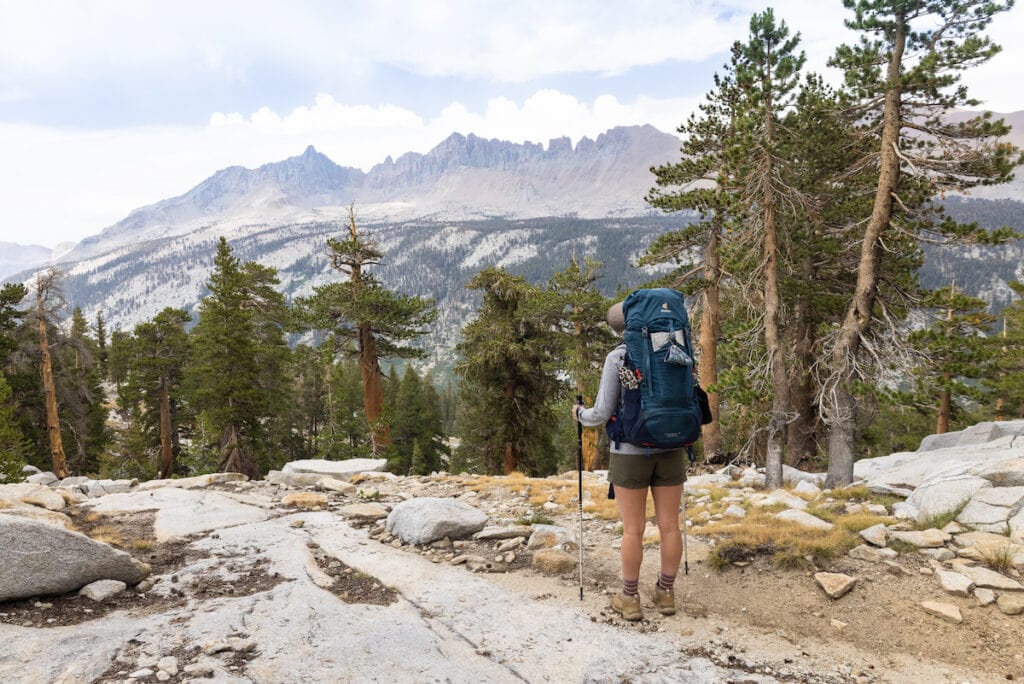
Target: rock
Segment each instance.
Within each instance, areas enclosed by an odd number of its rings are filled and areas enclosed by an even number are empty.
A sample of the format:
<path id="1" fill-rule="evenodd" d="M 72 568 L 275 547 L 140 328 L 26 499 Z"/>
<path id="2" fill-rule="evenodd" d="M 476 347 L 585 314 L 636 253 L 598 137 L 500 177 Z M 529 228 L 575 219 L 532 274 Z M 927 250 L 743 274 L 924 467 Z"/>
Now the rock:
<path id="1" fill-rule="evenodd" d="M 802 526 L 814 529 L 825 530 L 830 530 L 834 528 L 833 524 L 823 520 L 801 510 L 789 509 L 776 514 L 775 518 L 794 522 Z"/>
<path id="2" fill-rule="evenodd" d="M 889 531 L 886 526 L 880 523 L 862 530 L 859 533 L 860 537 L 870 544 L 879 547 L 883 547 L 887 545 Z"/>
<path id="3" fill-rule="evenodd" d="M 953 595 L 958 596 L 966 597 L 970 595 L 974 585 L 973 581 L 967 577 L 959 573 L 940 570 L 936 572 L 936 574 L 944 591 Z"/>
<path id="4" fill-rule="evenodd" d="M 218 639 L 204 643 L 201 650 L 207 655 L 212 655 L 230 650 L 230 647 L 225 639 Z"/>
<path id="5" fill-rule="evenodd" d="M 784 464 L 782 468 L 783 470 L 783 482 L 805 482 L 816 485 L 820 485 L 824 482 L 826 473 L 808 473 Z"/>
<path id="6" fill-rule="evenodd" d="M 313 508 L 326 508 L 328 503 L 327 497 L 322 494 L 314 492 L 294 492 L 286 495 L 281 500 L 282 504 L 293 507 L 310 509 Z"/>
<path id="7" fill-rule="evenodd" d="M 1008 507 L 996 506 L 972 499 L 957 516 L 956 521 L 968 527 L 981 531 L 996 532 L 1006 529 L 1011 512 Z"/>
<path id="8" fill-rule="evenodd" d="M 896 561 L 885 559 L 880 562 L 890 574 L 901 575 L 908 575 L 912 574 L 911 571 L 904 567 Z"/>
<path id="9" fill-rule="evenodd" d="M 527 541 L 527 537 L 516 537 L 516 538 L 504 540 L 497 545 L 496 550 L 499 552 L 506 552 L 524 545 Z"/>
<path id="10" fill-rule="evenodd" d="M 532 566 L 543 573 L 551 575 L 559 575 L 568 572 L 577 568 L 578 558 L 560 549 L 550 548 L 544 548 L 536 551 L 533 555 Z"/>
<path id="11" fill-rule="evenodd" d="M 12 505 L 28 505 L 37 506 L 54 511 L 62 511 L 65 507 L 65 502 L 62 496 L 49 487 L 43 485 L 31 483 L 19 483 L 15 484 L 0 485 L 0 502 L 6 502 Z"/>
<path id="12" fill-rule="evenodd" d="M 1004 593 L 998 597 L 996 604 L 999 610 L 1006 615 L 1019 615 L 1024 613 L 1024 594 L 1016 593 Z"/>
<path id="13" fill-rule="evenodd" d="M 940 562 L 951 560 L 956 557 L 956 554 L 944 547 L 940 547 L 938 548 L 919 548 L 918 551 L 922 555 Z"/>
<path id="14" fill-rule="evenodd" d="M 564 547 L 568 544 L 576 545 L 575 537 L 573 532 L 566 528 L 553 525 L 534 525 L 532 533 L 527 543 L 527 548 L 532 550 L 542 548 Z"/>
<path id="15" fill-rule="evenodd" d="M 938 516 L 957 510 L 973 497 L 981 489 L 991 487 L 991 483 L 981 478 L 966 475 L 948 476 L 943 475 L 930 478 L 917 487 L 900 509 L 902 515 L 912 512 L 911 519 L 919 521 Z"/>
<path id="16" fill-rule="evenodd" d="M 828 596 L 834 599 L 839 599 L 850 591 L 857 583 L 858 579 L 841 573 L 834 573 L 821 572 L 815 573 L 814 578 Z"/>
<path id="17" fill-rule="evenodd" d="M 808 503 L 804 500 L 794 495 L 783 489 L 776 489 L 765 497 L 757 501 L 754 505 L 761 507 L 766 507 L 781 504 L 790 509 L 802 510 L 808 508 Z"/>
<path id="18" fill-rule="evenodd" d="M 1005 486 L 996 486 L 979 490 L 972 499 L 972 503 L 978 502 L 990 505 L 1010 508 L 1015 507 L 1024 500 L 1024 486 L 1007 487 Z"/>
<path id="19" fill-rule="evenodd" d="M 971 474 L 989 481 L 995 487 L 1017 487 L 1024 486 L 1024 457 L 1012 457 L 977 466 L 970 471 Z"/>
<path id="20" fill-rule="evenodd" d="M 286 473 L 280 471 L 272 470 L 267 473 L 266 480 L 272 484 L 294 488 L 311 487 L 315 486 L 324 479 L 324 475 L 317 473 L 298 473 L 290 472 Z"/>
<path id="21" fill-rule="evenodd" d="M 197 489 L 182 489 L 171 486 L 148 491 L 137 490 L 129 493 L 112 495 L 82 504 L 99 513 L 114 514 L 153 510 L 157 511 L 154 523 L 155 540 L 160 542 L 187 537 L 192 534 L 263 521 L 270 516 L 264 508 L 247 504 L 219 492 Z M 265 504 L 268 508 L 273 502 L 268 499 Z"/>
<path id="22" fill-rule="evenodd" d="M 58 526 L 68 530 L 75 531 L 74 524 L 68 516 L 58 512 L 32 506 L 26 506 L 7 509 L 0 508 L 0 516 L 7 515 L 33 520 L 47 524 Z"/>
<path id="23" fill-rule="evenodd" d="M 560 505 L 554 502 L 546 502 L 542 505 L 542 509 L 547 512 L 553 512 L 557 511 L 561 509 Z"/>
<path id="24" fill-rule="evenodd" d="M 388 515 L 388 511 L 382 504 L 369 502 L 367 503 L 359 503 L 343 506 L 336 511 L 341 515 L 348 518 L 367 520 L 374 520 L 383 518 Z"/>
<path id="25" fill-rule="evenodd" d="M 484 528 L 489 518 L 485 513 L 463 502 L 431 497 L 423 497 L 397 503 L 387 518 L 386 528 L 389 532 L 409 544 L 426 544 L 443 538 L 460 539 L 468 537 Z"/>
<path id="26" fill-rule="evenodd" d="M 60 480 L 51 472 L 42 472 L 33 474 L 25 478 L 26 482 L 46 486 L 57 482 Z"/>
<path id="27" fill-rule="evenodd" d="M 158 670 L 173 676 L 179 673 L 179 666 L 177 658 L 172 656 L 167 656 L 159 659 L 157 666 Z"/>
<path id="28" fill-rule="evenodd" d="M 38 468 L 34 466 L 26 464 L 22 468 L 22 474 L 26 476 L 35 475 L 33 474 L 38 474 L 43 471 Z"/>
<path id="29" fill-rule="evenodd" d="M 121 581 L 104 579 L 96 581 L 86 585 L 79 590 L 79 594 L 88 598 L 96 602 L 102 602 L 127 590 L 127 584 Z"/>
<path id="30" fill-rule="evenodd" d="M 532 526 L 526 525 L 507 525 L 503 526 L 487 526 L 472 536 L 476 539 L 482 541 L 506 540 L 520 537 L 528 537 L 532 534 L 533 530 Z"/>
<path id="31" fill-rule="evenodd" d="M 810 481 L 802 480 L 793 488 L 793 493 L 799 495 L 801 494 L 816 497 L 821 494 L 821 489 L 815 484 Z"/>
<path id="32" fill-rule="evenodd" d="M 920 548 L 927 548 L 942 547 L 945 543 L 951 539 L 951 535 L 934 528 L 922 531 L 889 531 L 890 538 Z"/>
<path id="33" fill-rule="evenodd" d="M 996 596 L 993 590 L 986 588 L 974 588 L 974 594 L 975 598 L 981 607 L 988 606 L 996 601 Z"/>
<path id="34" fill-rule="evenodd" d="M 921 603 L 922 608 L 929 614 L 957 623 L 962 623 L 963 619 L 960 610 L 957 606 L 950 604 L 932 601 L 926 601 Z"/>
<path id="35" fill-rule="evenodd" d="M 338 461 L 331 461 L 320 459 L 309 459 L 290 462 L 284 465 L 282 469 L 282 473 L 313 473 L 338 479 L 345 479 L 362 472 L 382 472 L 386 470 L 387 459 L 378 459 L 358 458 Z"/>
<path id="36" fill-rule="evenodd" d="M 735 504 L 731 504 L 724 512 L 724 515 L 729 517 L 742 518 L 746 516 L 746 510 L 741 506 Z"/>
<path id="37" fill-rule="evenodd" d="M 964 561 L 952 561 L 954 571 L 964 575 L 971 579 L 977 587 L 989 588 L 1007 591 L 1024 591 L 1024 587 L 1020 583 L 997 572 L 984 568 L 968 565 Z"/>
<path id="38" fill-rule="evenodd" d="M 953 540 L 956 545 L 962 547 L 1016 544 L 1011 539 L 1004 535 L 996 533 L 980 531 L 971 531 L 954 535 Z"/>
<path id="39" fill-rule="evenodd" d="M 357 492 L 358 488 L 353 484 L 331 477 L 324 477 L 316 482 L 315 486 L 320 489 L 337 492 L 345 496 L 353 496 Z"/>
<path id="40" fill-rule="evenodd" d="M 848 623 L 839 620 L 834 618 L 830 619 L 830 625 L 837 630 L 841 630 L 845 629 L 848 625 Z"/>
<path id="41" fill-rule="evenodd" d="M 899 556 L 893 549 L 883 548 L 878 548 L 862 544 L 849 551 L 848 556 L 855 559 L 876 563 L 886 559 L 893 559 Z"/>
<path id="42" fill-rule="evenodd" d="M 139 485 L 139 490 L 149 490 L 164 487 L 175 487 L 187 489 L 194 488 L 204 488 L 216 484 L 222 484 L 236 482 L 244 482 L 249 480 L 248 476 L 241 473 L 226 472 L 222 473 L 212 473 L 193 477 L 152 480 L 144 482 Z"/>
<path id="43" fill-rule="evenodd" d="M 462 554 L 451 559 L 450 563 L 451 565 L 474 564 L 483 564 L 487 562 L 485 558 L 481 556 L 473 554 Z"/>
<path id="44" fill-rule="evenodd" d="M 146 668 L 141 668 L 129 674 L 128 677 L 130 679 L 144 679 L 153 676 L 154 674 L 153 670 Z"/>
<path id="45" fill-rule="evenodd" d="M 882 516 L 887 516 L 889 513 L 887 509 L 884 505 L 880 504 L 869 503 L 866 507 L 867 512 L 875 515 Z"/>
<path id="46" fill-rule="evenodd" d="M 99 579 L 116 579 L 134 586 L 151 572 L 149 566 L 137 561 L 128 554 L 80 534 L 51 525 L 10 516 L 1 516 L 0 521 L 0 549 L 4 550 L 4 562 L 0 564 L 0 601 L 42 595 L 67 593 Z"/>

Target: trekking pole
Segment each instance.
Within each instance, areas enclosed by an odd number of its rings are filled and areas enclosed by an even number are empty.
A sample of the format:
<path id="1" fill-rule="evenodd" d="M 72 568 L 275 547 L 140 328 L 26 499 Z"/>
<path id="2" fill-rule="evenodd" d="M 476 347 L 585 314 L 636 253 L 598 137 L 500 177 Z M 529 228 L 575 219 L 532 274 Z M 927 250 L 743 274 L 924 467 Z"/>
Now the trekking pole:
<path id="1" fill-rule="evenodd" d="M 688 464 L 684 462 L 684 478 L 683 489 L 681 493 L 681 505 L 682 519 L 683 541 L 684 567 L 684 575 L 688 575 L 689 568 L 688 567 L 687 529 L 686 520 L 686 503 L 685 480 L 686 482 L 685 472 Z"/>
<path id="2" fill-rule="evenodd" d="M 576 398 L 579 409 L 577 409 L 577 424 L 578 442 L 577 459 L 578 481 L 578 502 L 580 533 L 579 538 L 579 592 L 580 600 L 583 601 L 583 500 L 582 477 L 583 454 L 582 437 L 583 427 L 579 417 L 578 412 L 583 406 L 583 395 L 577 394 Z"/>

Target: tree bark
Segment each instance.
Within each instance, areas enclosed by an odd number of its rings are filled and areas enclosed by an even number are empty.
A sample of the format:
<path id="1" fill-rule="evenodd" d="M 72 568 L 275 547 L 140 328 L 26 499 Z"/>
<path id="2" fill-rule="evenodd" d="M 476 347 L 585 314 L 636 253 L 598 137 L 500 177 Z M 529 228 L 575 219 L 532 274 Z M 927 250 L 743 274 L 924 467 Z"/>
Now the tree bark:
<path id="1" fill-rule="evenodd" d="M 794 324 L 793 363 L 790 369 L 790 405 L 795 415 L 788 425 L 787 446 L 787 464 L 797 468 L 803 463 L 817 458 L 817 448 L 818 414 L 814 403 L 815 387 L 810 369 L 815 361 L 814 355 L 815 339 L 814 324 L 810 317 L 811 308 L 809 298 L 803 297 L 797 302 L 794 312 Z M 815 276 L 814 257 L 809 255 L 805 258 L 801 271 L 804 282 L 812 282 Z"/>
<path id="2" fill-rule="evenodd" d="M 936 434 L 943 434 L 949 431 L 952 408 L 951 403 L 951 393 L 947 388 L 939 391 L 938 415 L 937 419 Z M 947 383 L 951 381 L 951 377 L 949 373 L 945 373 L 943 377 Z"/>
<path id="3" fill-rule="evenodd" d="M 379 456 L 385 447 L 392 443 L 390 428 L 383 419 L 384 394 L 383 389 L 383 374 L 380 369 L 372 330 L 370 323 L 359 323 L 358 328 L 361 377 L 364 389 L 364 410 L 371 432 L 372 450 L 373 456 Z"/>
<path id="4" fill-rule="evenodd" d="M 773 397 L 766 444 L 766 486 L 770 488 L 782 487 L 783 482 L 783 463 L 786 445 L 787 413 L 789 409 L 789 381 L 786 370 L 786 361 L 780 333 L 781 297 L 779 290 L 778 260 L 777 207 L 771 180 L 773 173 L 773 162 L 771 158 L 774 125 L 771 99 L 767 96 L 765 104 L 765 138 L 763 178 L 764 192 L 762 198 L 763 205 L 764 237 L 763 248 L 765 260 L 764 300 L 765 308 L 765 343 L 770 365 Z"/>
<path id="5" fill-rule="evenodd" d="M 171 411 L 168 381 L 167 376 L 161 376 L 159 387 L 159 396 L 160 442 L 160 455 L 159 478 L 170 478 L 173 468 L 173 450 L 171 430 Z"/>
<path id="6" fill-rule="evenodd" d="M 60 478 L 68 477 L 67 464 L 60 429 L 58 406 L 56 398 L 56 391 L 52 368 L 52 360 L 49 347 L 46 315 L 44 303 L 44 283 L 40 278 L 37 282 L 37 304 L 38 332 L 41 355 L 41 366 L 43 386 L 45 395 L 45 404 L 48 440 L 50 448 L 53 474 Z"/>
<path id="7" fill-rule="evenodd" d="M 225 429 L 221 442 L 221 472 L 236 472 L 243 473 L 251 479 L 256 479 L 259 475 L 258 468 L 251 454 L 239 442 L 239 432 L 235 425 L 229 424 Z"/>
<path id="8" fill-rule="evenodd" d="M 719 249 L 720 245 L 719 219 L 715 218 L 712 223 L 705 253 L 704 274 L 709 283 L 703 292 L 704 304 L 701 315 L 698 344 L 701 350 L 701 358 L 698 374 L 700 385 L 706 389 L 717 385 L 717 343 L 720 327 L 721 310 L 720 305 L 720 287 L 721 269 Z M 708 397 L 712 422 L 702 426 L 703 453 L 706 462 L 715 462 L 722 454 L 722 437 L 720 421 L 720 396 L 718 392 L 708 391 Z"/>
<path id="9" fill-rule="evenodd" d="M 871 214 L 862 241 L 854 294 L 847 308 L 833 351 L 832 405 L 828 407 L 829 431 L 829 465 L 825 484 L 828 488 L 846 486 L 853 481 L 854 445 L 856 416 L 856 405 L 850 388 L 855 372 L 856 358 L 860 348 L 862 336 L 870 326 L 876 297 L 881 257 L 881 238 L 891 221 L 894 195 L 899 181 L 900 163 L 897 151 L 901 126 L 901 110 L 900 67 L 906 42 L 906 24 L 899 18 L 887 71 L 887 87 L 884 104 L 880 156 L 879 178 Z"/>

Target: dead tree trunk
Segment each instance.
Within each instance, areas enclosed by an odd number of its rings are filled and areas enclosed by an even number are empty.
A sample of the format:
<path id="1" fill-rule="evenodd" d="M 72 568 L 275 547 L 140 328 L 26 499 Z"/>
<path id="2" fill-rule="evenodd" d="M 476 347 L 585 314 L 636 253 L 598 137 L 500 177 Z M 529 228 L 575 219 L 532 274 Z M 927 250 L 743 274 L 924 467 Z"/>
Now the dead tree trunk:
<path id="1" fill-rule="evenodd" d="M 39 342 L 41 355 L 41 369 L 45 400 L 47 431 L 52 463 L 52 470 L 55 476 L 62 478 L 68 477 L 66 457 L 61 436 L 59 414 L 49 345 L 45 304 L 45 295 L 52 283 L 50 279 L 40 276 L 37 280 L 37 318 Z"/>

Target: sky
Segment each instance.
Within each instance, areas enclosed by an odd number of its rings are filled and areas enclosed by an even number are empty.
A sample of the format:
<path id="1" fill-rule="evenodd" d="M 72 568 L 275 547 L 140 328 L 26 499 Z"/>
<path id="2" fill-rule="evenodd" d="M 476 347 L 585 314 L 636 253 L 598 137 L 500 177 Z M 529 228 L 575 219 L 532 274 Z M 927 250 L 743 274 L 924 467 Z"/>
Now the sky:
<path id="1" fill-rule="evenodd" d="M 339 164 L 363 169 L 410 151 L 425 153 L 453 132 L 545 144 L 555 137 L 592 138 L 614 126 L 648 124 L 672 133 L 711 88 L 733 42 L 746 38 L 750 16 L 769 5 L 751 0 L 421 0 L 321 0 L 174 0 L 0 0 L 0 241 L 48 246 L 94 235 L 141 206 L 184 193 L 221 168 L 236 164 L 250 168 L 300 154 L 310 144 Z M 1005 49 L 990 62 L 964 76 L 972 94 L 994 112 L 1023 110 L 1024 10 L 1019 6 L 997 17 L 987 33 Z M 769 6 L 800 38 L 809 68 L 839 81 L 825 63 L 838 44 L 855 40 L 842 21 L 850 15 L 839 0 L 778 0 Z"/>

